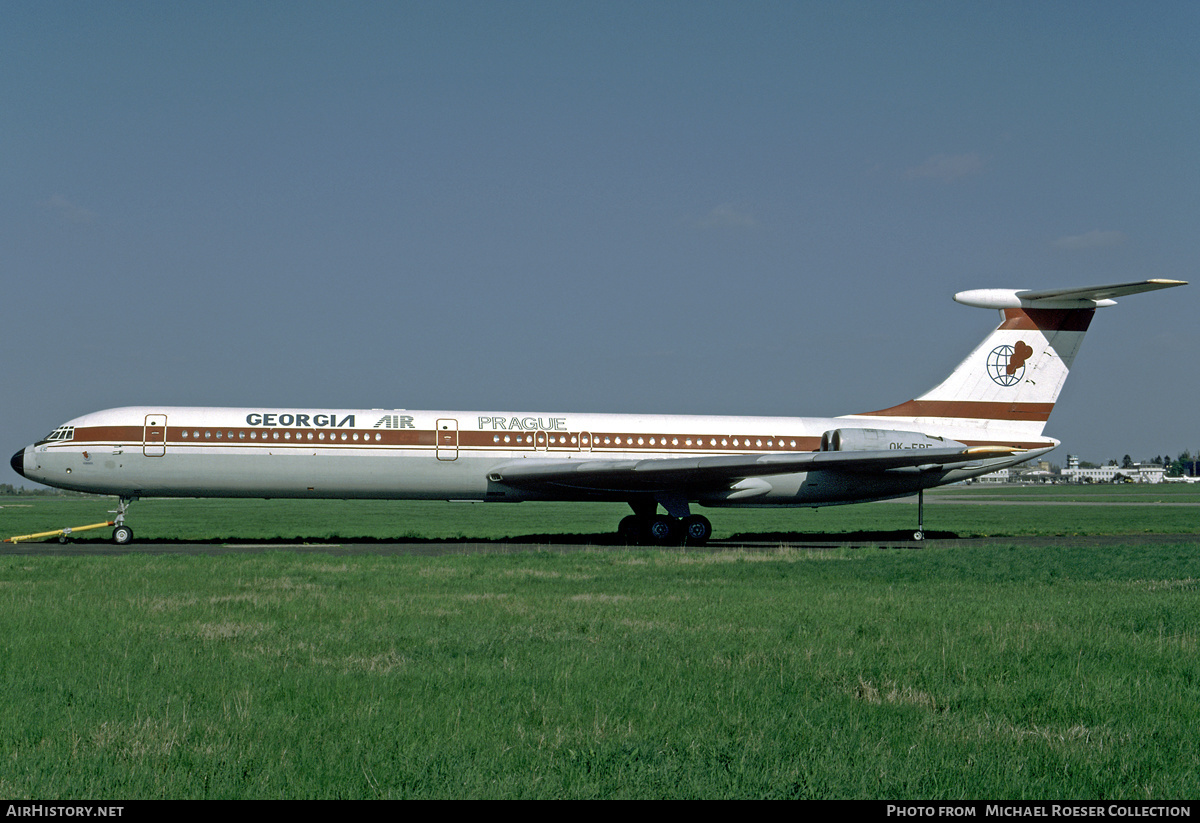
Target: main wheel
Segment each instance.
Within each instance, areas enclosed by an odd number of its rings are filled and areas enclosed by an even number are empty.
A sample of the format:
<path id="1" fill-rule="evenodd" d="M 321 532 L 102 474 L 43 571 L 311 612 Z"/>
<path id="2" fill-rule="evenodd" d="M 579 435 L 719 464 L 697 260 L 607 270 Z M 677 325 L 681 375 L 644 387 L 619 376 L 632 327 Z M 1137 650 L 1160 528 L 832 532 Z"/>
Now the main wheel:
<path id="1" fill-rule="evenodd" d="M 112 536 L 112 542 L 118 545 L 125 545 L 130 543 L 133 538 L 133 533 L 131 528 L 124 525 L 115 527 Z"/>
<path id="2" fill-rule="evenodd" d="M 642 524 L 641 519 L 634 515 L 628 515 L 620 521 L 617 532 L 618 538 L 628 545 L 637 545 L 640 541 L 642 529 Z"/>
<path id="3" fill-rule="evenodd" d="M 646 533 L 651 543 L 658 545 L 667 545 L 678 541 L 680 534 L 679 520 L 668 516 L 658 515 L 651 518 L 646 524 Z"/>
<path id="4" fill-rule="evenodd" d="M 706 517 L 699 515 L 691 515 L 683 519 L 682 524 L 686 545 L 704 545 L 712 535 L 712 527 L 710 522 Z"/>

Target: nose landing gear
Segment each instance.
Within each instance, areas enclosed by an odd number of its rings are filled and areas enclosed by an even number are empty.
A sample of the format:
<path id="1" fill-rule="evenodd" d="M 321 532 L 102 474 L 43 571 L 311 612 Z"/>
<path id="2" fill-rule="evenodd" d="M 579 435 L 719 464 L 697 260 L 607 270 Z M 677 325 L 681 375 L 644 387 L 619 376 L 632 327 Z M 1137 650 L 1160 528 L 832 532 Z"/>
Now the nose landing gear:
<path id="1" fill-rule="evenodd" d="M 129 497 L 120 496 L 117 510 L 113 512 L 116 516 L 113 521 L 115 526 L 112 536 L 113 543 L 117 545 L 126 545 L 132 542 L 133 538 L 133 531 L 129 526 L 125 524 L 125 514 L 130 504 L 139 498 L 131 496 Z"/>

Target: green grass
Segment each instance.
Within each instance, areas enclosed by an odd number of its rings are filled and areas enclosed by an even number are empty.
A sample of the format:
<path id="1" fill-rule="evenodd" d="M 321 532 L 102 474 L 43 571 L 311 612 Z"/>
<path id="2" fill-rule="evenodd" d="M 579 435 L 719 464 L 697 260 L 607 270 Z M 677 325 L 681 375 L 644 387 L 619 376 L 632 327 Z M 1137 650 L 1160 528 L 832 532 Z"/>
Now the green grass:
<path id="1" fill-rule="evenodd" d="M 127 517 L 139 540 L 223 540 L 434 539 L 547 541 L 570 534 L 607 541 L 629 509 L 623 504 L 527 503 L 515 504 L 478 504 L 408 501 L 183 500 L 149 499 L 134 503 Z M 1200 485 L 1161 484 L 1154 486 L 1120 485 L 1065 487 L 953 487 L 928 494 L 924 520 L 928 531 L 965 537 L 983 536 L 1107 534 L 1188 534 L 1200 532 Z M 916 504 L 911 502 L 887 502 L 816 509 L 704 509 L 714 524 L 714 538 L 869 532 L 906 532 L 917 524 Z M 112 497 L 0 496 L 0 536 L 6 537 L 104 521 L 116 504 Z M 77 540 L 107 540 L 109 530 L 80 533 Z"/>
<path id="2" fill-rule="evenodd" d="M 258 554 L 84 556 L 0 554 L 0 795 L 12 798 L 620 798 L 1157 799 L 1198 797 L 1200 541 L 1139 542 L 1136 536 L 1087 549 L 1068 541 L 1047 550 L 1003 542 L 928 544 L 920 551 L 865 549 L 688 552 L 610 549 L 418 556 L 330 556 L 317 547 Z M 622 507 L 486 506 L 146 500 L 130 516 L 140 536 L 245 537 L 319 533 L 473 537 L 607 531 Z M 851 531 L 907 527 L 913 506 L 881 505 L 783 513 L 712 512 L 724 529 L 814 531 L 813 520 Z M 1010 533 L 1057 533 L 1059 511 L 1078 510 L 1086 530 L 1104 526 L 1090 514 L 1110 507 L 993 505 L 981 504 L 930 504 L 925 519 L 1005 522 Z M 5 534 L 94 522 L 105 515 L 104 499 L 0 499 Z M 1155 530 L 1159 508 L 1120 507 L 1129 532 Z"/>
<path id="3" fill-rule="evenodd" d="M 742 553 L 594 552 L 386 558 L 292 553 L 198 557 L 10 557 L 0 560 L 0 665 L 5 673 L 0 718 L 0 793 L 11 798 L 590 797 L 1185 798 L 1200 794 L 1195 729 L 1200 713 L 1196 545 L 1133 546 L 1102 551 L 1017 549 Z"/>

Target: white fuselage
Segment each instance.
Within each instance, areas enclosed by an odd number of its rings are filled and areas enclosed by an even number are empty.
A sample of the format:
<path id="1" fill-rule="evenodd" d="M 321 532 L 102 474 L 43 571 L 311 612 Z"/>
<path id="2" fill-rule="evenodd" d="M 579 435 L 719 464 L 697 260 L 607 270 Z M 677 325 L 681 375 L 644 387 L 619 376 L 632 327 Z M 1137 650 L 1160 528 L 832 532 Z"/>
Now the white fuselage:
<path id="1" fill-rule="evenodd" d="M 633 512 L 618 525 L 618 534 L 634 542 L 707 541 L 712 525 L 689 506 L 824 506 L 892 498 L 999 470 L 1044 454 L 1059 443 L 1041 434 L 1097 308 L 1114 304 L 1114 297 L 1184 285 L 1181 280 L 1148 281 L 1040 291 L 1004 289 L 961 292 L 954 297 L 963 304 L 1000 310 L 1000 322 L 939 385 L 908 401 L 881 410 L 832 418 L 691 416 L 382 410 L 322 410 L 171 407 L 127 407 L 88 414 L 64 424 L 42 440 L 13 455 L 10 465 L 25 478 L 57 487 L 120 496 L 113 538 L 119 544 L 133 539 L 123 513 L 132 498 L 148 496 L 433 499 L 515 502 L 525 500 L 607 500 L 628 502 Z"/>
<path id="2" fill-rule="evenodd" d="M 644 459 L 817 451 L 823 432 L 839 428 L 891 426 L 912 433 L 929 429 L 918 419 L 741 417 L 386 410 L 321 410 L 177 407 L 126 407 L 87 414 L 63 425 L 51 435 L 14 456 L 14 467 L 29 479 L 66 489 L 131 497 L 209 497 L 438 499 L 510 502 L 539 499 L 628 500 L 629 493 L 598 489 L 560 490 L 518 488 L 488 479 L 493 468 L 521 460 Z M 989 431 L 981 440 L 979 428 L 942 426 L 934 433 L 972 445 L 1000 443 L 1032 450 L 1015 457 L 986 460 L 940 472 L 900 472 L 877 476 L 832 472 L 780 474 L 693 496 L 701 505 L 817 506 L 891 497 L 989 472 L 1028 459 L 1057 444 L 1055 440 Z M 912 448 L 899 433 L 890 448 Z"/>

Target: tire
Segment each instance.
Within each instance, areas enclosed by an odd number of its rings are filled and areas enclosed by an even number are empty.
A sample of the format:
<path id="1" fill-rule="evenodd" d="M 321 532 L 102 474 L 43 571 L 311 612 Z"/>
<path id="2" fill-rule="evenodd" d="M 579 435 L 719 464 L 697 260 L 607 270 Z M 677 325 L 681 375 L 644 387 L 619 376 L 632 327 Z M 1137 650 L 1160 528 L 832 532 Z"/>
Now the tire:
<path id="1" fill-rule="evenodd" d="M 133 538 L 133 533 L 131 528 L 124 525 L 115 527 L 112 536 L 112 542 L 117 545 L 126 545 L 132 542 Z"/>
<path id="2" fill-rule="evenodd" d="M 693 545 L 697 546 L 706 544 L 712 533 L 712 527 L 710 522 L 706 517 L 699 515 L 692 515 L 683 519 L 682 528 L 686 545 Z"/>
<path id="3" fill-rule="evenodd" d="M 640 537 L 642 529 L 641 519 L 634 515 L 629 515 L 621 520 L 617 530 L 618 539 L 629 545 L 637 545 L 640 541 Z"/>
<path id="4" fill-rule="evenodd" d="M 677 519 L 667 516 L 658 515 L 649 519 L 646 524 L 646 534 L 650 543 L 656 545 L 668 545 L 678 542 L 681 535 L 680 525 Z"/>

